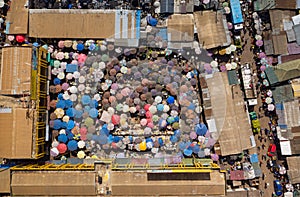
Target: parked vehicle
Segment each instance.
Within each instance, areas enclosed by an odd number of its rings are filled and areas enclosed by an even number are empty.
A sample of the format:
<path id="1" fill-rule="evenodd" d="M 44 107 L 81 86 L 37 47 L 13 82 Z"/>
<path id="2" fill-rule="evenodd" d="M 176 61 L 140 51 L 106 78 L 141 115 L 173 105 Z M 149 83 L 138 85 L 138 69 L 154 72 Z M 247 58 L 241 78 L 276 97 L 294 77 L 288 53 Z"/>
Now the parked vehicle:
<path id="1" fill-rule="evenodd" d="M 269 146 L 267 155 L 270 157 L 272 157 L 276 156 L 276 145 L 274 144 L 270 144 L 270 146 Z"/>
<path id="2" fill-rule="evenodd" d="M 279 180 L 274 180 L 274 188 L 276 196 L 281 196 L 283 193 L 283 188 Z"/>

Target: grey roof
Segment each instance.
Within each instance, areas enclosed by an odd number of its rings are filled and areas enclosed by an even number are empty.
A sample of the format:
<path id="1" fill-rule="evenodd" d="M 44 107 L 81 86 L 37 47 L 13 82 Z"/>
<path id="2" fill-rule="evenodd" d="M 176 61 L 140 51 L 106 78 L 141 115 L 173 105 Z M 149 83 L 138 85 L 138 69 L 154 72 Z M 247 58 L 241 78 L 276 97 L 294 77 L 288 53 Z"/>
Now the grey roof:
<path id="1" fill-rule="evenodd" d="M 236 70 L 231 70 L 227 72 L 229 84 L 230 85 L 238 84 L 239 83 L 238 80 L 236 72 Z"/>
<path id="2" fill-rule="evenodd" d="M 163 13 L 174 13 L 174 0 L 161 0 L 160 5 L 160 12 Z"/>
<path id="3" fill-rule="evenodd" d="M 294 33 L 295 31 L 295 36 L 297 44 L 300 45 L 300 24 L 296 24 L 298 25 L 294 25 L 293 27 Z"/>
<path id="4" fill-rule="evenodd" d="M 292 88 L 290 84 L 286 85 L 282 85 L 277 87 L 273 90 L 273 95 L 275 102 L 275 103 L 279 103 L 283 102 L 292 101 L 294 98 Z"/>
<path id="5" fill-rule="evenodd" d="M 266 74 L 269 81 L 271 85 L 278 83 L 278 79 L 275 73 L 273 68 L 271 67 L 267 67 L 265 71 Z"/>

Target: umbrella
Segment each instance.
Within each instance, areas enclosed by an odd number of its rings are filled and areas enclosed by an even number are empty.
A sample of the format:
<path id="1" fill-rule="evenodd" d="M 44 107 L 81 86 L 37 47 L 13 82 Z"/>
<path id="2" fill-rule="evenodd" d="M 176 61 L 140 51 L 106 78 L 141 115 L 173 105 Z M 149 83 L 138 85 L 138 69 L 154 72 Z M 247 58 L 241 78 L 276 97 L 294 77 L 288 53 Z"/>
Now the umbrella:
<path id="1" fill-rule="evenodd" d="M 79 151 L 77 154 L 77 156 L 79 159 L 83 159 L 86 155 L 84 151 Z"/>
<path id="2" fill-rule="evenodd" d="M 66 143 L 68 140 L 67 136 L 65 135 L 67 134 L 61 134 L 59 135 L 58 136 L 58 140 L 59 142 Z"/>
<path id="3" fill-rule="evenodd" d="M 270 90 L 267 91 L 267 96 L 270 97 L 272 97 L 272 91 Z"/>
<path id="4" fill-rule="evenodd" d="M 237 67 L 237 63 L 235 62 L 231 62 L 231 65 L 232 69 L 236 69 Z"/>
<path id="5" fill-rule="evenodd" d="M 57 147 L 58 150 L 60 154 L 62 154 L 66 152 L 67 150 L 67 148 L 66 144 L 62 143 L 60 143 Z"/>
<path id="6" fill-rule="evenodd" d="M 267 66 L 264 65 L 260 66 L 260 70 L 263 71 L 267 70 L 266 69 L 266 67 Z"/>
<path id="7" fill-rule="evenodd" d="M 54 120 L 53 124 L 53 128 L 57 130 L 58 129 L 60 129 L 63 125 L 62 126 L 62 121 L 58 119 L 57 119 L 55 120 Z"/>
<path id="8" fill-rule="evenodd" d="M 67 129 L 73 129 L 75 125 L 75 122 L 73 120 L 69 120 L 67 124 Z"/>
<path id="9" fill-rule="evenodd" d="M 74 108 L 70 108 L 66 110 L 66 115 L 70 117 L 74 117 L 76 112 Z"/>
<path id="10" fill-rule="evenodd" d="M 263 41 L 261 40 L 257 40 L 256 43 L 256 45 L 260 47 L 263 46 Z"/>
<path id="11" fill-rule="evenodd" d="M 231 44 L 229 47 L 231 51 L 232 52 L 236 51 L 237 47 L 235 45 Z"/>
<path id="12" fill-rule="evenodd" d="M 197 136 L 196 132 L 192 131 L 190 134 L 190 138 L 192 139 L 196 139 L 197 137 Z"/>
<path id="13" fill-rule="evenodd" d="M 286 168 L 283 166 L 281 166 L 279 170 L 279 172 L 281 175 L 286 174 Z"/>
<path id="14" fill-rule="evenodd" d="M 269 86 L 269 83 L 267 79 L 264 79 L 263 81 L 263 85 L 268 86 Z"/>
<path id="15" fill-rule="evenodd" d="M 96 118 L 98 115 L 98 110 L 95 108 L 93 108 L 89 110 L 89 116 L 93 118 Z"/>
<path id="16" fill-rule="evenodd" d="M 23 35 L 17 35 L 16 37 L 16 41 L 20 43 L 24 42 L 25 40 L 25 36 Z"/>
<path id="17" fill-rule="evenodd" d="M 205 154 L 203 150 L 201 148 L 200 151 L 198 153 L 198 157 L 202 158 L 205 157 Z"/>
<path id="18" fill-rule="evenodd" d="M 226 63 L 225 66 L 227 70 L 231 70 L 232 68 L 232 67 L 231 63 Z"/>
<path id="19" fill-rule="evenodd" d="M 260 52 L 259 55 L 260 60 L 261 58 L 265 58 L 266 56 L 267 55 L 263 52 Z"/>
<path id="20" fill-rule="evenodd" d="M 262 40 L 262 36 L 260 35 L 255 35 L 255 39 L 258 40 Z"/>
<path id="21" fill-rule="evenodd" d="M 225 13 L 228 14 L 231 12 L 230 8 L 228 7 L 224 7 Z"/>
<path id="22" fill-rule="evenodd" d="M 275 105 L 273 104 L 268 104 L 268 111 L 274 111 L 275 109 Z"/>
<path id="23" fill-rule="evenodd" d="M 57 118 L 62 118 L 64 115 L 64 110 L 61 108 L 56 108 L 54 112 L 54 114 L 55 114 Z"/>
<path id="24" fill-rule="evenodd" d="M 230 22 L 227 23 L 228 29 L 232 29 L 233 28 L 233 24 Z"/>
<path id="25" fill-rule="evenodd" d="M 78 91 L 76 86 L 71 86 L 69 89 L 69 91 L 73 94 L 77 93 Z"/>
<path id="26" fill-rule="evenodd" d="M 218 62 L 217 61 L 213 61 L 209 64 L 214 68 L 217 68 L 218 66 Z"/>
<path id="27" fill-rule="evenodd" d="M 192 149 L 187 149 L 189 148 L 185 149 L 184 149 L 183 153 L 185 154 L 183 155 L 190 156 L 191 156 L 193 152 Z"/>
<path id="28" fill-rule="evenodd" d="M 67 146 L 70 151 L 72 151 L 77 150 L 78 144 L 76 140 L 72 140 L 68 142 Z"/>
<path id="29" fill-rule="evenodd" d="M 219 160 L 219 156 L 216 154 L 211 154 L 211 159 L 214 161 L 218 161 Z"/>
<path id="30" fill-rule="evenodd" d="M 272 102 L 272 98 L 271 97 L 267 97 L 265 100 L 265 101 L 267 104 L 271 104 Z"/>
<path id="31" fill-rule="evenodd" d="M 204 5 L 205 4 L 207 4 L 211 1 L 209 0 L 203 0 Z"/>
<path id="32" fill-rule="evenodd" d="M 83 105 L 88 105 L 89 104 L 91 100 L 90 96 L 86 95 L 83 95 L 81 101 Z"/>
<path id="33" fill-rule="evenodd" d="M 50 154 L 52 157 L 55 157 L 59 155 L 59 150 L 55 147 L 53 147 L 52 149 L 51 147 Z"/>

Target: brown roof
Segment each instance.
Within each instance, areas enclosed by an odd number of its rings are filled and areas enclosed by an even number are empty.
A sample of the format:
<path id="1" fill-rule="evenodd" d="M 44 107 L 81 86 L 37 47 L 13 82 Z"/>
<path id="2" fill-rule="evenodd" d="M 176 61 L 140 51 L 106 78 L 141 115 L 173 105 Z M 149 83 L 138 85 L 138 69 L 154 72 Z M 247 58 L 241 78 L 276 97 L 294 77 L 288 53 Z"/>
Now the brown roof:
<path id="1" fill-rule="evenodd" d="M 12 1 L 10 7 L 9 11 L 7 14 L 7 18 L 6 23 L 10 23 L 7 34 L 27 34 L 28 32 L 28 9 L 23 6 L 26 4 L 27 0 L 18 0 L 16 1 Z"/>
<path id="2" fill-rule="evenodd" d="M 291 17 L 295 15 L 295 12 L 287 10 L 269 10 L 270 17 L 271 21 L 272 30 L 273 36 L 274 34 L 276 35 L 280 34 L 283 30 L 284 31 L 283 20 L 291 20 Z M 282 32 L 284 33 L 286 32 Z"/>
<path id="3" fill-rule="evenodd" d="M 33 120 L 27 117 L 28 109 L 18 108 L 2 108 L 0 115 L 0 157 L 4 158 L 19 159 L 27 159 L 31 158 L 32 154 L 32 140 L 33 124 Z M 35 114 L 31 110 L 30 113 Z"/>
<path id="4" fill-rule="evenodd" d="M 214 171 L 210 173 L 210 180 L 195 180 L 191 181 L 185 180 L 156 180 L 154 181 L 148 180 L 148 176 L 147 172 L 139 172 L 111 171 L 111 180 L 112 196 L 121 196 L 125 194 L 128 196 L 157 196 L 155 195 L 164 196 L 181 196 L 198 195 L 196 196 L 205 195 L 220 195 L 218 196 L 225 195 L 225 181 L 224 174 Z M 184 173 L 191 175 L 198 173 Z"/>
<path id="5" fill-rule="evenodd" d="M 30 93 L 31 71 L 32 53 L 32 49 L 29 47 L 10 47 L 6 48 L 3 48 L 2 51 L 1 72 L 0 89 L 0 94 L 26 94 Z"/>
<path id="6" fill-rule="evenodd" d="M 10 170 L 8 169 L 0 169 L 0 193 L 10 193 Z"/>
<path id="7" fill-rule="evenodd" d="M 61 195 L 83 196 L 90 195 L 96 195 L 96 176 L 95 172 L 86 172 L 74 171 L 70 172 L 66 171 L 32 171 L 30 172 L 14 172 L 12 176 L 11 186 L 13 195 L 21 195 L 26 196 L 39 195 L 44 196 Z"/>
<path id="8" fill-rule="evenodd" d="M 287 0 L 289 1 L 285 0 L 276 0 L 275 7 L 275 8 L 286 9 L 293 9 L 295 10 L 297 6 L 297 0 Z"/>
<path id="9" fill-rule="evenodd" d="M 300 54 L 296 54 L 294 55 L 283 55 L 279 58 L 281 58 L 281 62 L 283 63 L 294 60 L 300 59 Z"/>
<path id="10" fill-rule="evenodd" d="M 193 41 L 194 37 L 194 18 L 192 14 L 173 14 L 175 15 L 171 15 L 167 20 L 167 26 L 168 34 L 170 34 L 170 38 L 169 41 Z"/>
<path id="11" fill-rule="evenodd" d="M 290 141 L 291 148 L 292 152 L 292 154 L 300 154 L 300 126 L 296 126 L 298 127 L 292 127 L 291 129 L 292 135 L 292 139 Z"/>
<path id="12" fill-rule="evenodd" d="M 219 47 L 217 46 L 226 46 L 230 44 L 228 41 L 229 41 L 227 37 L 227 33 L 225 29 L 223 15 L 221 12 L 205 11 L 201 12 L 195 12 L 194 15 L 198 36 L 200 43 L 204 43 L 203 47 L 207 49 Z"/>
<path id="13" fill-rule="evenodd" d="M 294 156 L 296 157 L 287 157 L 287 161 L 288 169 L 287 174 L 288 172 L 289 179 L 292 184 L 300 183 L 300 168 L 299 170 L 300 157 L 298 156 Z"/>
<path id="14" fill-rule="evenodd" d="M 274 35 L 273 34 L 272 39 L 274 50 L 274 54 L 288 54 L 287 45 L 287 39 L 286 34 L 283 33 L 279 35 Z"/>
<path id="15" fill-rule="evenodd" d="M 67 10 L 45 9 L 41 10 L 33 10 L 35 9 L 29 11 L 29 37 L 50 38 L 124 38 L 122 39 L 136 38 L 136 24 L 135 15 L 136 11 L 123 11 L 123 15 L 121 15 L 121 11 L 111 10 L 75 10 L 71 9 Z"/>
<path id="16" fill-rule="evenodd" d="M 227 73 L 214 73 L 214 77 L 207 80 L 207 82 L 211 98 L 213 116 L 216 122 L 216 126 L 219 133 L 219 141 L 221 152 L 223 156 L 234 154 L 238 154 L 247 149 L 251 148 L 250 137 L 252 134 L 251 127 L 248 120 L 247 114 L 244 108 L 244 104 L 243 95 L 239 87 L 240 86 L 230 86 L 228 83 Z"/>

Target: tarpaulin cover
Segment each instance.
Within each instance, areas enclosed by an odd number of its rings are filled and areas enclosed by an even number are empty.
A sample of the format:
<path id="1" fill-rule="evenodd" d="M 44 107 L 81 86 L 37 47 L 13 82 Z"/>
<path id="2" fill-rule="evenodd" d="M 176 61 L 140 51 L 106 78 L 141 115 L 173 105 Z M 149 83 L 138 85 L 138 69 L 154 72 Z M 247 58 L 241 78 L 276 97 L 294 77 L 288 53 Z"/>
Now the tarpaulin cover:
<path id="1" fill-rule="evenodd" d="M 259 162 L 258 157 L 258 155 L 256 154 L 251 154 L 250 159 L 251 163 Z"/>

